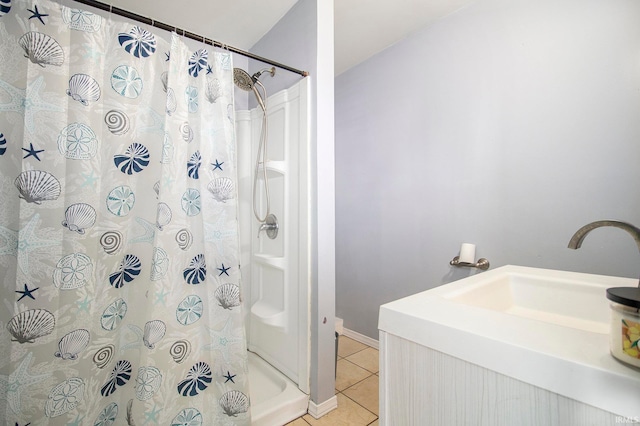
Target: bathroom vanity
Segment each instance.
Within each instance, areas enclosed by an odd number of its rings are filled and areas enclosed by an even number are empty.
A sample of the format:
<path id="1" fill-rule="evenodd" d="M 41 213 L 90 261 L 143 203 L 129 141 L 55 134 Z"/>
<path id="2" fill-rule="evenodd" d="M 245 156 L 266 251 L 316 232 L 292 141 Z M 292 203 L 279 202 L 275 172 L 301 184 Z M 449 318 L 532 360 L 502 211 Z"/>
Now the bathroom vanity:
<path id="1" fill-rule="evenodd" d="M 380 309 L 380 421 L 382 425 L 551 425 L 566 426 L 640 424 L 640 370 L 617 361 L 609 352 L 610 309 L 605 294 L 607 287 L 636 287 L 638 280 L 514 266 L 504 266 L 383 305 Z"/>

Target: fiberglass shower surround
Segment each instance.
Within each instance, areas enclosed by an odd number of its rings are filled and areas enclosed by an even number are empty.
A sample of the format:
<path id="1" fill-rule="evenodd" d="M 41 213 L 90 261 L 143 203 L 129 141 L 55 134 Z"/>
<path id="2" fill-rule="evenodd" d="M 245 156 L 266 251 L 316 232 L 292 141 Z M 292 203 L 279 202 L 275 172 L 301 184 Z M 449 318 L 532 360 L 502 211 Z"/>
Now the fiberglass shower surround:
<path id="1" fill-rule="evenodd" d="M 250 424 L 245 330 L 241 311 L 232 66 L 230 54 L 209 52 L 204 47 L 191 52 L 175 34 L 169 42 L 138 26 L 48 1 L 0 0 L 0 167 L 0 281 L 2 288 L 0 343 L 0 423 L 13 425 L 122 424 Z"/>

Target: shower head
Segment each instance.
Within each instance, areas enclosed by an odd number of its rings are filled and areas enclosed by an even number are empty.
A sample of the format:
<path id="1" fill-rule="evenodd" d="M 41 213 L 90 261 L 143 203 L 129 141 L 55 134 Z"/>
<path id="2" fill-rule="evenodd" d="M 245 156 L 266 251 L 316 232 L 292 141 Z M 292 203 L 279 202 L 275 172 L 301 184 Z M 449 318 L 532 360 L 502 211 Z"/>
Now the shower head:
<path id="1" fill-rule="evenodd" d="M 234 83 L 241 89 L 245 91 L 251 91 L 261 75 L 267 71 L 272 77 L 275 76 L 275 66 L 270 68 L 265 68 L 255 73 L 251 76 L 248 72 L 242 69 L 238 68 L 233 68 Z"/>
<path id="2" fill-rule="evenodd" d="M 254 81 L 252 77 L 244 70 L 239 68 L 233 68 L 233 74 L 234 82 L 236 86 L 245 91 L 251 91 L 254 85 Z"/>

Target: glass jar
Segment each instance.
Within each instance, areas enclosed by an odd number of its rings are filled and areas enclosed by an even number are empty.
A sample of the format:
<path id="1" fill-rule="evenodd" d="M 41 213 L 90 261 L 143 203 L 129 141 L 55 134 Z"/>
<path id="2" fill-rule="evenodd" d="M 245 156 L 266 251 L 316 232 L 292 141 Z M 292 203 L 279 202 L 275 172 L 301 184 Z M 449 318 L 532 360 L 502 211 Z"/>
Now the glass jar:
<path id="1" fill-rule="evenodd" d="M 640 288 L 628 287 L 619 287 L 607 289 L 607 298 L 613 302 L 610 305 L 612 312 L 611 316 L 610 337 L 610 350 L 612 355 L 622 362 L 640 368 Z"/>

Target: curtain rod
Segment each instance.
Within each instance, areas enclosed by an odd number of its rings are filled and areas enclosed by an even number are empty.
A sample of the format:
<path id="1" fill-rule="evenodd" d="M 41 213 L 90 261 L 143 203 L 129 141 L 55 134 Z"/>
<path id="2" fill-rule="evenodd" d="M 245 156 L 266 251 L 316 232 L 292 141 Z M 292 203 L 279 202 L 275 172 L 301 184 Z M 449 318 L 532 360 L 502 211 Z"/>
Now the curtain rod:
<path id="1" fill-rule="evenodd" d="M 176 27 L 160 22 L 154 20 L 123 9 L 95 0 L 72 0 L 80 3 L 130 19 L 158 28 L 171 32 L 175 32 L 180 35 L 215 47 L 221 48 L 246 57 L 260 61 L 265 63 L 300 75 L 304 77 L 308 76 L 309 72 L 296 69 L 284 64 L 271 60 L 241 49 L 231 46 L 222 43 Z"/>

